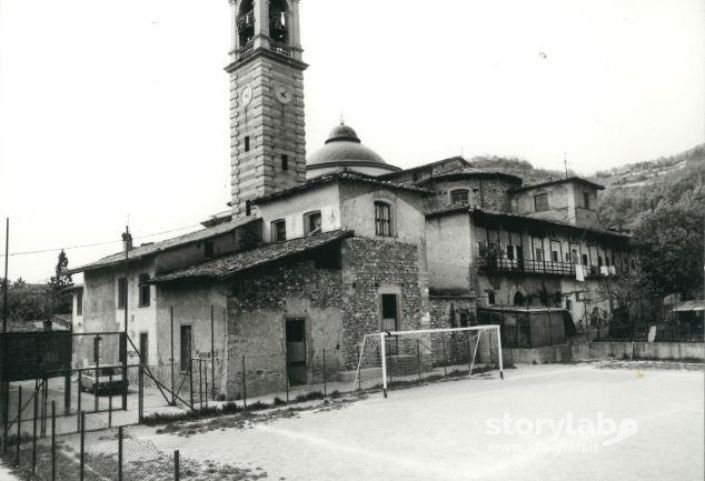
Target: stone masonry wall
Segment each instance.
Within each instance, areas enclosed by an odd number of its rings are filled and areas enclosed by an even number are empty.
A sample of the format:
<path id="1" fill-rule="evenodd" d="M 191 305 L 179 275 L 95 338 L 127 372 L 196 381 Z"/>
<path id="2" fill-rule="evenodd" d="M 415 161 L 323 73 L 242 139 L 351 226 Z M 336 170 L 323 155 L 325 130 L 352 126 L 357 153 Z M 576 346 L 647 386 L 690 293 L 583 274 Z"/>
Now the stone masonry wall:
<path id="1" fill-rule="evenodd" d="M 366 334 L 380 331 L 380 303 L 379 296 L 382 291 L 391 292 L 397 288 L 400 296 L 399 329 L 404 330 L 419 329 L 428 319 L 428 295 L 424 286 L 420 285 L 418 258 L 418 249 L 416 245 L 397 242 L 380 241 L 358 238 L 352 238 L 343 242 L 343 291 L 342 300 L 345 312 L 343 347 L 347 369 L 354 369 L 357 361 L 358 349 Z"/>

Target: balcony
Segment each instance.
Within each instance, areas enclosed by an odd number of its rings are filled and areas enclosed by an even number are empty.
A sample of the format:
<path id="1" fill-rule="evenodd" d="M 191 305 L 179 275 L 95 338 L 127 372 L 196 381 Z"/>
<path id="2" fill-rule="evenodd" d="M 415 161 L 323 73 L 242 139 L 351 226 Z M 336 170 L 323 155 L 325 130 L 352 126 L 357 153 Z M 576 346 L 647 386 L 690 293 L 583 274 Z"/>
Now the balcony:
<path id="1" fill-rule="evenodd" d="M 557 262 L 546 260 L 541 261 L 537 260 L 509 259 L 505 257 L 491 256 L 479 256 L 476 260 L 479 272 L 487 274 L 500 273 L 538 274 L 540 275 L 576 277 L 576 267 L 573 263 Z M 596 279 L 617 276 L 616 270 L 613 267 L 611 272 L 603 272 L 599 266 L 584 266 L 585 272 L 585 279 Z"/>
<path id="2" fill-rule="evenodd" d="M 539 274 L 559 276 L 575 276 L 575 266 L 570 263 L 547 261 L 525 260 L 485 256 L 477 257 L 477 263 L 479 271 L 485 273 L 518 273 Z"/>

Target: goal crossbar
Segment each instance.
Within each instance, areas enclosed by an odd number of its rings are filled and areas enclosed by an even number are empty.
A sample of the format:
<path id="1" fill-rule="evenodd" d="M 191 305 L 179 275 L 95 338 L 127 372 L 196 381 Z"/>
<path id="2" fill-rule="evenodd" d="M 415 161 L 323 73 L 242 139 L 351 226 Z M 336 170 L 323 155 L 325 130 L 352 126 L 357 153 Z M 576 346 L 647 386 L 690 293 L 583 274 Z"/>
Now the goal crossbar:
<path id="1" fill-rule="evenodd" d="M 429 334 L 472 332 L 477 332 L 477 338 L 484 332 L 495 332 L 496 336 L 499 374 L 501 379 L 504 379 L 503 372 L 503 363 L 501 343 L 501 329 L 499 325 L 486 325 L 456 328 L 422 329 L 418 330 L 398 331 L 383 331 L 375 333 L 370 333 L 364 336 L 361 348 L 361 353 L 355 378 L 355 384 L 359 382 L 362 365 L 365 346 L 369 338 L 378 340 L 380 349 L 380 353 L 382 374 L 382 384 L 384 395 L 387 398 L 387 361 L 386 346 L 385 339 L 392 337 L 404 337 Z M 479 344 L 476 344 L 471 360 L 470 369 L 471 374 L 472 368 Z"/>

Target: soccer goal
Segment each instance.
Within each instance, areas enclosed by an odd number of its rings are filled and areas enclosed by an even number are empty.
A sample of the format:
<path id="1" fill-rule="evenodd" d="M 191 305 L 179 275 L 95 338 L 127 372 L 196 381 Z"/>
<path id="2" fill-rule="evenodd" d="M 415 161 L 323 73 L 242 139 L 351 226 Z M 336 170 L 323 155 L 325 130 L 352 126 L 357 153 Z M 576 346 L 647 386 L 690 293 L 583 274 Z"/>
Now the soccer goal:
<path id="1" fill-rule="evenodd" d="M 499 376 L 503 380 L 503 366 L 500 327 L 496 325 L 482 325 L 473 327 L 384 332 L 368 334 L 363 338 L 355 379 L 358 389 L 381 387 L 386 398 L 389 385 L 401 385 L 452 377 L 479 375 L 490 376 L 498 370 Z"/>

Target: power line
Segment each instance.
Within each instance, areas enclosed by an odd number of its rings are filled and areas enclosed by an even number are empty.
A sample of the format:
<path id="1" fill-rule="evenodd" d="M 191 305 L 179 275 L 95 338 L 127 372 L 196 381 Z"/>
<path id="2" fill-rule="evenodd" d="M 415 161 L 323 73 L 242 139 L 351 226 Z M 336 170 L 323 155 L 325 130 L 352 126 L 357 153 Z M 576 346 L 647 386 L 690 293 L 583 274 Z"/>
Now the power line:
<path id="1" fill-rule="evenodd" d="M 9 254 L 9 257 L 56 252 L 62 250 L 66 251 L 94 247 L 104 246 L 122 243 L 118 240 L 116 241 L 109 241 L 86 244 L 76 245 L 68 247 L 50 248 L 32 251 L 14 252 Z M 202 226 L 200 224 L 196 224 L 166 231 L 136 237 L 136 239 L 145 239 L 157 236 L 164 235 L 189 229 Z M 4 254 L 0 254 L 0 258 L 5 256 Z"/>

